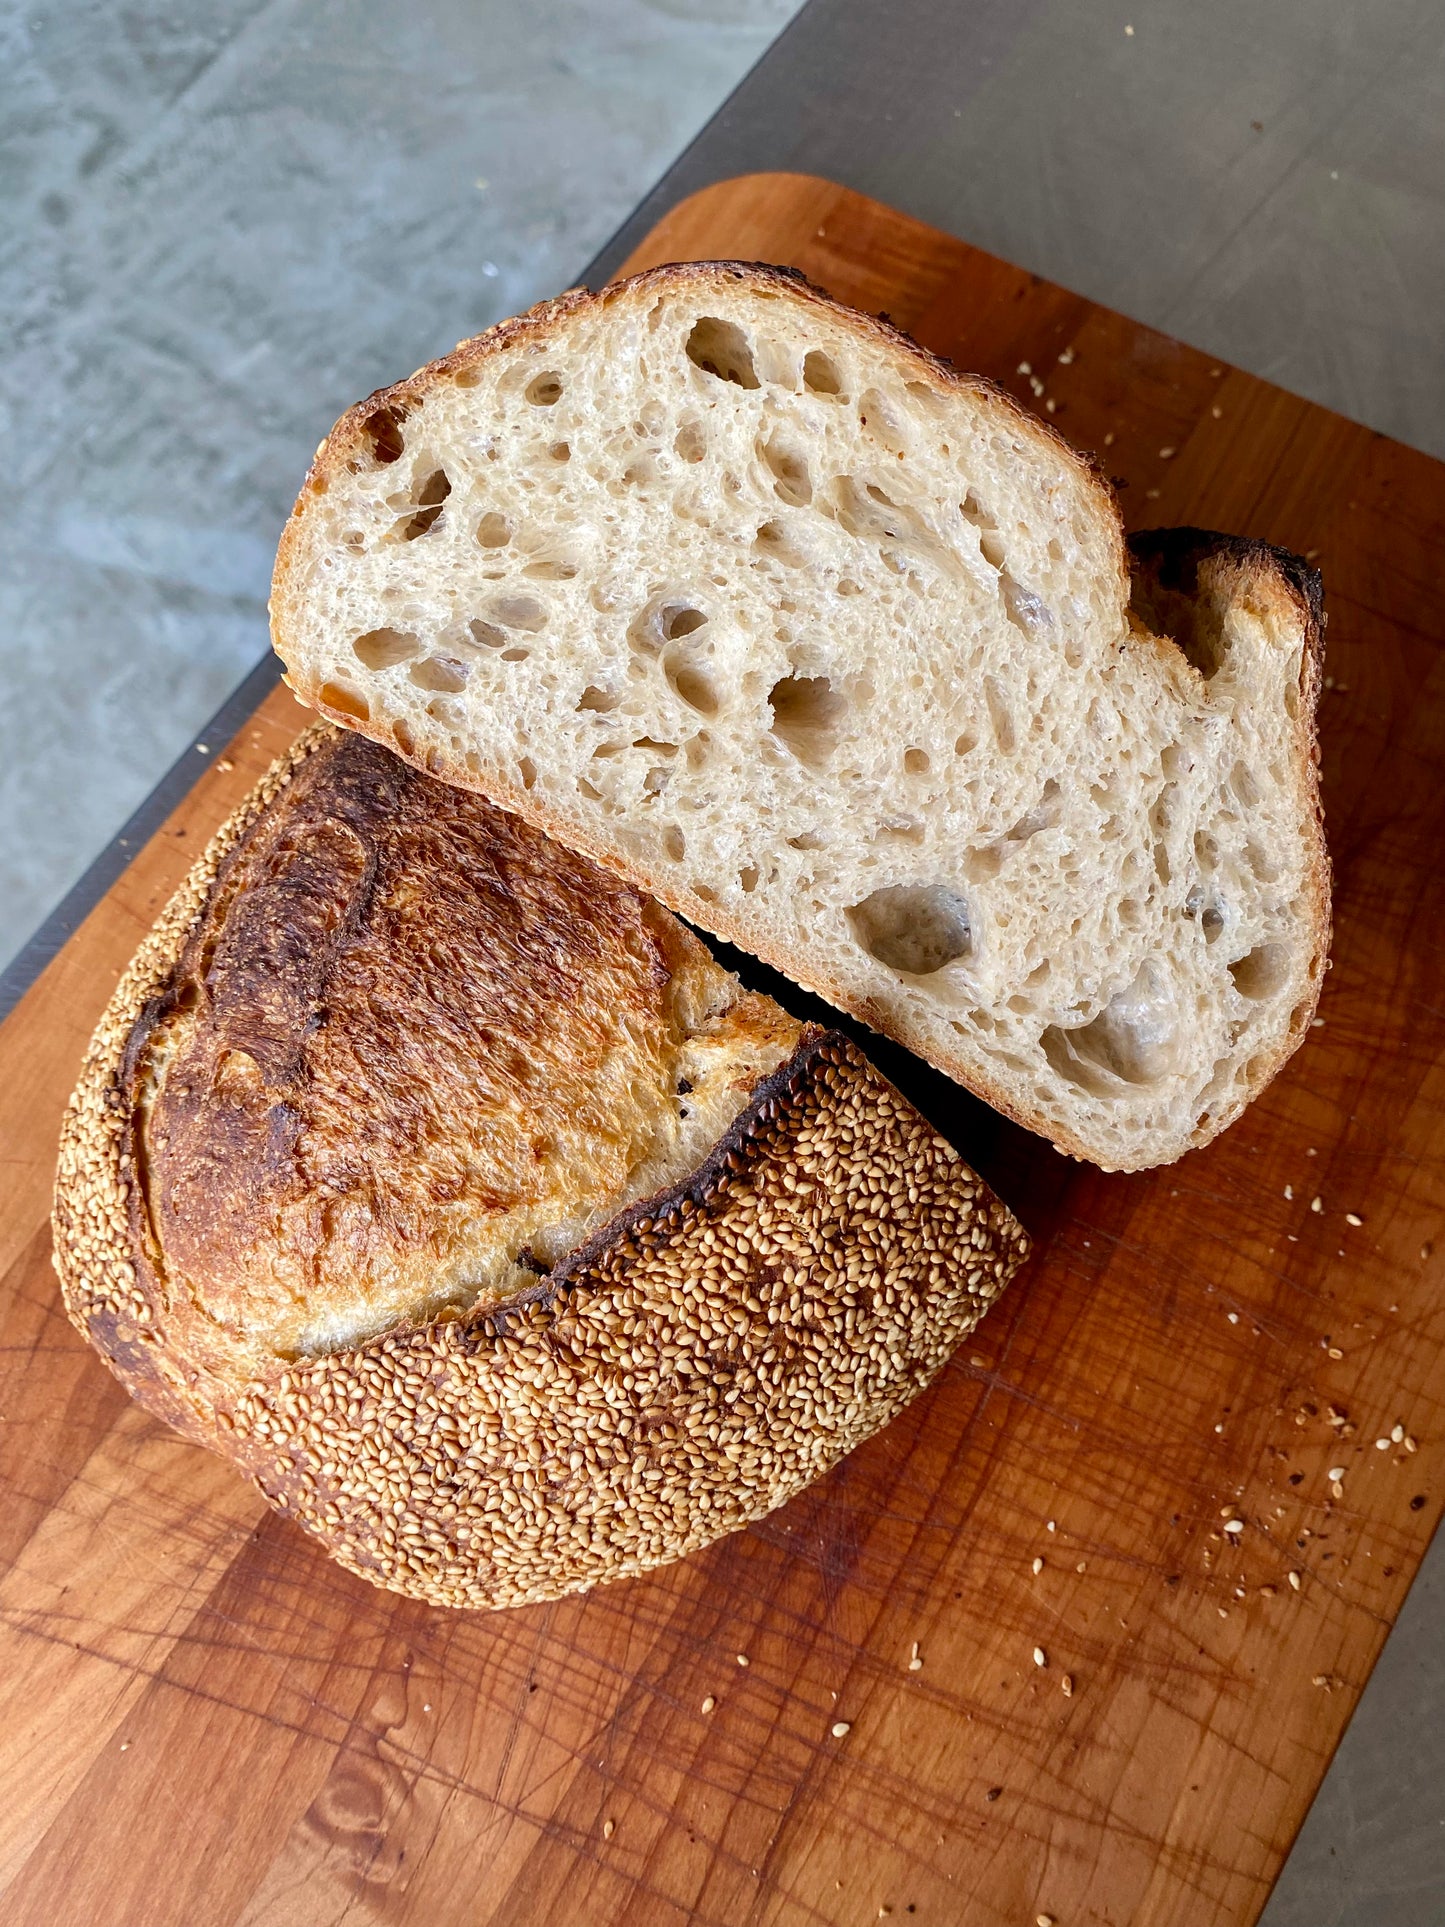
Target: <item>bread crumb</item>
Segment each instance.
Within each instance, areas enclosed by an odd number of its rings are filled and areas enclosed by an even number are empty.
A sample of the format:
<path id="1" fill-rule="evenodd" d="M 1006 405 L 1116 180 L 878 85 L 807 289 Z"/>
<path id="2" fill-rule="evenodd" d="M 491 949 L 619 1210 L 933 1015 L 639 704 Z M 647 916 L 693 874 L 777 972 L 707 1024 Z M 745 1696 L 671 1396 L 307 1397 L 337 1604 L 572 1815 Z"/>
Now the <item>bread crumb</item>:
<path id="1" fill-rule="evenodd" d="M 839 1720 L 833 1723 L 831 1730 L 832 1737 L 839 1739 L 847 1736 L 851 1730 L 851 1722 Z"/>

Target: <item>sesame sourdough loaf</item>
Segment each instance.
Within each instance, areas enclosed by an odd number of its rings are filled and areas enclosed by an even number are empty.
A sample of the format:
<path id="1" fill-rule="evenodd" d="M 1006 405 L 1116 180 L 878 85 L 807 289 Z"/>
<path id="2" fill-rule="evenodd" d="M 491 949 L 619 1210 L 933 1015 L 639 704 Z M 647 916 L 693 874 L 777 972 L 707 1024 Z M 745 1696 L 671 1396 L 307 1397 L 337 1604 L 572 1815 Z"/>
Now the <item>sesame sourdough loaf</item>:
<path id="1" fill-rule="evenodd" d="M 700 942 L 657 905 L 482 799 L 417 774 L 384 748 L 318 725 L 269 774 L 220 832 L 134 959 L 98 1029 L 64 1125 L 54 1215 L 56 1260 L 70 1316 L 138 1400 L 191 1437 L 228 1455 L 345 1565 L 377 1583 L 442 1605 L 499 1606 L 558 1596 L 677 1557 L 777 1507 L 890 1418 L 927 1383 L 1023 1260 L 1023 1231 L 945 1143 L 840 1034 L 803 1026 L 716 966 Z"/>
<path id="2" fill-rule="evenodd" d="M 345 416 L 321 448 L 281 543 L 272 601 L 274 643 L 304 701 L 432 771 L 484 793 L 897 1039 L 1069 1152 L 1121 1170 L 1161 1163 L 1214 1136 L 1267 1082 L 1307 1032 L 1328 941 L 1328 882 L 1312 746 L 1321 626 L 1318 575 L 1281 551 L 1186 530 L 1138 540 L 1131 557 L 1111 493 L 1091 464 L 985 380 L 956 374 L 887 325 L 845 310 L 787 273 L 734 263 L 663 267 L 592 295 L 574 291 L 476 339 Z"/>

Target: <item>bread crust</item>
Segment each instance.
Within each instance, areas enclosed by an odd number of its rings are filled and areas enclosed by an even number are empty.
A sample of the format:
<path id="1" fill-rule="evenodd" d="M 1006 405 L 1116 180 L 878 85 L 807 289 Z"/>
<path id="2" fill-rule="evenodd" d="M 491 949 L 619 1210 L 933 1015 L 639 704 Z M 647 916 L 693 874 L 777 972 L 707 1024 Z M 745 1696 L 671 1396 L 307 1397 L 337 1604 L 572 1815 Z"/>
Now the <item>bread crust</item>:
<path id="1" fill-rule="evenodd" d="M 826 310 L 833 320 L 884 344 L 918 375 L 989 401 L 1003 412 L 1017 431 L 1072 468 L 1117 537 L 1117 565 L 1125 597 L 1138 570 L 1145 578 L 1164 566 L 1181 582 L 1188 572 L 1211 593 L 1228 583 L 1270 605 L 1304 632 L 1294 756 L 1314 840 L 1307 861 L 1312 936 L 1311 981 L 1284 1039 L 1254 1053 L 1252 1076 L 1164 1155 L 1172 1157 L 1213 1140 L 1268 1083 L 1304 1038 L 1317 1001 L 1329 934 L 1329 872 L 1321 825 L 1315 731 L 1323 626 L 1318 577 L 1301 559 L 1265 544 L 1198 530 L 1167 531 L 1126 540 L 1113 488 L 1097 465 L 985 377 L 961 373 L 885 320 L 858 313 L 833 300 L 794 270 L 745 262 L 698 262 L 658 267 L 595 292 L 575 288 L 458 346 L 452 353 L 351 408 L 321 445 L 281 540 L 273 583 L 271 611 L 273 646 L 288 665 L 287 680 L 299 697 L 342 725 L 390 745 L 394 739 L 384 719 L 355 717 L 332 708 L 300 671 L 291 669 L 292 600 L 301 596 L 299 557 L 304 513 L 348 465 L 371 460 L 380 422 L 403 420 L 409 407 L 436 385 L 516 348 L 545 343 L 551 330 L 589 307 L 600 308 L 651 290 L 711 289 L 721 278 L 745 282 L 753 290 L 773 285 Z M 676 868 L 632 866 L 584 822 L 562 815 L 505 768 L 489 768 L 481 778 L 462 756 L 434 743 L 416 763 L 452 783 L 481 790 L 555 839 L 644 888 L 691 922 L 738 946 L 876 1030 L 898 1034 L 874 998 L 859 995 L 816 964 L 802 977 L 795 956 L 744 914 L 694 893 Z M 983 1068 L 939 1060 L 939 1066 L 1023 1127 L 1047 1134 L 1061 1152 L 1085 1161 L 1098 1160 L 1098 1145 L 1034 1107 Z M 1178 680 L 1177 653 L 1169 641 L 1142 624 L 1124 645 L 1162 655 Z M 1161 1161 L 1146 1151 L 1109 1166 L 1129 1170 Z"/>
<path id="2" fill-rule="evenodd" d="M 378 1584 L 445 1606 L 501 1606 L 558 1596 L 671 1560 L 773 1509 L 885 1422 L 929 1381 L 1025 1257 L 1025 1233 L 954 1152 L 843 1037 L 810 1027 L 688 1177 L 622 1211 L 532 1283 L 495 1301 L 446 1311 L 318 1356 L 249 1358 L 207 1342 L 183 1280 L 165 1262 L 150 1222 L 152 1173 L 136 1125 L 146 1043 L 174 1010 L 176 988 L 197 981 L 197 944 L 213 932 L 217 897 L 262 887 L 248 857 L 267 852 L 267 827 L 308 821 L 286 805 L 335 752 L 335 731 L 311 729 L 222 828 L 136 955 L 97 1031 L 63 1128 L 54 1211 L 54 1253 L 69 1316 L 130 1391 L 157 1416 L 236 1461 L 272 1504 L 295 1518 L 343 1563 Z M 693 937 L 662 919 L 661 972 L 685 965 Z M 218 1196 L 228 1184 L 226 1131 L 212 1136 Z M 213 996 L 228 962 L 218 951 L 205 966 Z M 254 952 L 236 962 L 239 985 L 254 971 Z"/>

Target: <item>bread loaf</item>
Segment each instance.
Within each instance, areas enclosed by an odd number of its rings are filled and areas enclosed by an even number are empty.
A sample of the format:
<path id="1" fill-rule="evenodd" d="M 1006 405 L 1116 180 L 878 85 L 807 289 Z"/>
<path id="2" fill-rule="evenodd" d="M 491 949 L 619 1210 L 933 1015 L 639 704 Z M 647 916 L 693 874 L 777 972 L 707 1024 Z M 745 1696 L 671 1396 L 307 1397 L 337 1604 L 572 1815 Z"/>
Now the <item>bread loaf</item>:
<path id="1" fill-rule="evenodd" d="M 650 900 L 481 799 L 418 775 L 387 750 L 319 725 L 276 767 L 220 832 L 138 953 L 99 1026 L 64 1126 L 54 1209 L 55 1254 L 69 1315 L 137 1399 L 192 1438 L 226 1454 L 345 1565 L 377 1583 L 442 1605 L 497 1606 L 553 1597 L 670 1560 L 773 1509 L 875 1430 L 925 1386 L 1023 1258 L 1023 1231 L 944 1141 L 840 1035 L 800 1025 L 720 969 L 696 938 Z"/>
<path id="2" fill-rule="evenodd" d="M 1307 1031 L 1324 968 L 1330 914 L 1312 735 L 1321 648 L 1319 577 L 1282 551 L 1188 531 L 1141 539 L 1131 559 L 1111 492 L 1092 465 L 986 381 L 957 374 L 885 324 L 840 308 L 790 274 L 735 264 L 691 264 L 544 303 L 350 411 L 324 443 L 281 543 L 272 597 L 273 639 L 303 700 L 429 770 L 487 795 L 900 1041 L 1070 1153 L 1122 1170 L 1160 1163 L 1210 1139 L 1268 1082 Z"/>

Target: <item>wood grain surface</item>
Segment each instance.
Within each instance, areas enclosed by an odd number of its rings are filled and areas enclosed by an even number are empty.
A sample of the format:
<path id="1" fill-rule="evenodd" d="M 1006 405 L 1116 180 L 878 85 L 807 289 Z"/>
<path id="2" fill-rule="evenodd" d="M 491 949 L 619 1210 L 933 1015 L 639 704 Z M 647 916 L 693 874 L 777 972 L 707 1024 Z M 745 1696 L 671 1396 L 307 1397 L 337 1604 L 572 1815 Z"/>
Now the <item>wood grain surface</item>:
<path id="1" fill-rule="evenodd" d="M 920 1094 L 1040 1238 L 1039 1255 L 929 1395 L 798 1503 L 678 1567 L 565 1604 L 490 1616 L 441 1613 L 387 1597 L 330 1565 L 230 1471 L 134 1409 L 61 1316 L 46 1225 L 58 1122 L 90 1029 L 131 951 L 215 824 L 305 720 L 284 691 L 272 696 L 68 944 L 0 1031 L 0 1916 L 8 1927 L 330 1927 L 552 1927 L 914 1922 L 942 1927 L 1178 1927 L 1254 1920 L 1401 1602 L 1442 1506 L 1445 1162 L 1440 850 L 1445 844 L 1445 615 L 1435 579 L 1445 533 L 1445 467 L 855 195 L 800 176 L 728 181 L 677 207 L 631 264 L 713 255 L 783 261 L 1019 394 L 1117 475 L 1131 526 L 1191 521 L 1265 537 L 1320 558 L 1331 620 L 1321 736 L 1339 919 L 1319 1027 L 1276 1085 L 1216 1144 L 1159 1173 L 1113 1178 L 1068 1163 L 935 1079 Z"/>

